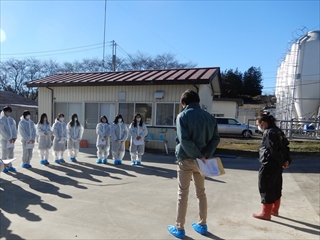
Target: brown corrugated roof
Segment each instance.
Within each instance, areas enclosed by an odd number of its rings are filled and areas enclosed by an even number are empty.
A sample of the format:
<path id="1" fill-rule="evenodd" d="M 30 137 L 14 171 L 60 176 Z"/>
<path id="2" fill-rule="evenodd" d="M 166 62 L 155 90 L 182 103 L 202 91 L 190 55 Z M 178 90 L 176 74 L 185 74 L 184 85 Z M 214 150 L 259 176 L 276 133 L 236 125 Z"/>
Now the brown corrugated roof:
<path id="1" fill-rule="evenodd" d="M 111 72 L 77 73 L 68 73 L 58 74 L 32 81 L 27 83 L 27 87 L 66 86 L 81 86 L 122 85 L 143 85 L 154 84 L 158 85 L 177 84 L 209 84 L 217 75 L 220 79 L 220 67 L 212 67 L 210 68 L 198 68 L 176 69 L 154 70 L 128 71 Z"/>

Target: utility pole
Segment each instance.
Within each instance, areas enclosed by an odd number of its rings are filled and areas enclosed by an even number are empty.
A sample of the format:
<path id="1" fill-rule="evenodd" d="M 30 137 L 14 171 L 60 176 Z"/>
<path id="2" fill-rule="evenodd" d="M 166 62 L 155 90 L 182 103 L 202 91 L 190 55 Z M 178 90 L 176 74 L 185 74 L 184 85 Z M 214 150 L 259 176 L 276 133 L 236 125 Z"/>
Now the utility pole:
<path id="1" fill-rule="evenodd" d="M 112 44 L 112 71 L 115 72 L 116 70 L 116 43 L 113 39 Z"/>
<path id="2" fill-rule="evenodd" d="M 104 68 L 105 66 L 105 44 L 106 28 L 106 14 L 107 4 L 107 0 L 105 0 L 105 4 L 104 15 L 104 31 L 103 46 L 103 55 L 102 64 Z"/>

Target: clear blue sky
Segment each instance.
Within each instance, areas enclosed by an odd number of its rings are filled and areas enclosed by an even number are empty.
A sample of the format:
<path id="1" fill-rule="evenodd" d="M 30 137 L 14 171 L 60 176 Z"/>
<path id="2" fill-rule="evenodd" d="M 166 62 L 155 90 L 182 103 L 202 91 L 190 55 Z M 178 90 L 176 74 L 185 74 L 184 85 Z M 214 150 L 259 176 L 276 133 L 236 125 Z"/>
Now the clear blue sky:
<path id="1" fill-rule="evenodd" d="M 173 53 L 180 62 L 192 61 L 199 67 L 220 67 L 221 71 L 238 68 L 242 73 L 252 66 L 260 67 L 263 74 L 264 93 L 272 93 L 275 88 L 277 69 L 282 58 L 287 50 L 287 43 L 302 32 L 295 30 L 305 27 L 310 31 L 320 29 L 320 1 L 186 1 L 113 1 L 107 0 L 106 27 L 106 42 L 114 40 L 118 44 L 117 55 L 121 57 L 127 57 L 127 53 L 134 54 L 139 51 L 153 56 L 164 53 Z M 53 59 L 59 62 L 81 60 L 85 58 L 103 58 L 104 18 L 105 1 L 84 0 L 80 1 L 73 0 L 65 1 L 26 1 L 0 0 L 1 21 L 0 25 L 1 36 L 0 60 L 4 61 L 10 58 L 21 59 L 31 57 L 42 59 Z M 105 55 L 111 55 L 111 48 L 108 42 L 105 49 Z"/>

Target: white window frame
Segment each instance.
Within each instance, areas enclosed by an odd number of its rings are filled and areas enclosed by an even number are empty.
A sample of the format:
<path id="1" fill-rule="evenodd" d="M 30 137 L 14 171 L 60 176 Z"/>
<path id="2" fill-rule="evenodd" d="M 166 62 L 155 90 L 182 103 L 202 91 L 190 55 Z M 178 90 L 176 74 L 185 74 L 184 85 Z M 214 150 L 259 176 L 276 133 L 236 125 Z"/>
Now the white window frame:
<path id="1" fill-rule="evenodd" d="M 154 103 L 152 102 L 118 102 L 118 113 L 120 113 L 120 104 L 133 104 L 134 106 L 132 119 L 128 120 L 130 121 L 125 124 L 130 124 L 135 114 L 138 114 L 138 112 L 136 112 L 136 104 L 146 104 L 151 105 L 151 118 L 152 118 L 150 122 L 151 123 L 146 123 L 146 119 L 143 119 L 143 121 L 146 125 L 147 126 L 151 126 L 153 125 L 154 107 Z M 141 114 L 140 111 L 139 114 Z"/>
<path id="2" fill-rule="evenodd" d="M 96 118 L 97 120 L 97 125 L 99 122 L 99 120 L 102 115 L 101 110 L 101 104 L 114 104 L 115 111 L 114 113 L 114 117 L 116 116 L 116 102 L 84 102 L 84 116 L 83 114 L 84 119 L 84 123 L 83 125 L 85 129 L 95 129 L 95 127 L 93 128 L 87 128 L 86 123 L 86 104 L 98 104 L 98 113 Z M 110 118 L 110 116 L 106 116 L 108 119 L 109 124 L 113 124 L 111 123 L 115 120 L 113 119 L 115 118 Z"/>
<path id="3" fill-rule="evenodd" d="M 175 116 L 176 110 L 176 108 L 177 104 L 179 109 L 180 107 L 180 103 L 178 102 L 157 102 L 155 108 L 156 112 L 155 110 L 154 122 L 154 126 L 159 127 L 164 127 L 168 128 L 172 127 L 172 128 L 176 126 L 176 123 L 175 118 L 178 116 Z M 174 108 L 173 109 L 173 125 L 157 125 L 157 120 L 156 122 L 158 111 L 157 112 L 158 107 L 158 104 L 173 104 Z M 180 111 L 179 112 L 180 114 Z"/>
<path id="4" fill-rule="evenodd" d="M 63 118 L 65 118 L 64 122 L 66 123 L 70 121 L 72 114 L 76 113 L 78 116 L 79 120 L 82 125 L 84 125 L 84 121 L 83 123 L 85 116 L 84 118 L 83 103 L 81 102 L 68 102 L 62 101 L 60 102 L 55 102 L 54 105 L 54 109 L 53 124 L 57 116 L 60 112 L 58 112 L 56 110 L 56 104 L 66 104 L 66 110 L 68 112 L 61 112 L 65 117 Z M 72 104 L 77 104 L 81 105 L 81 113 L 77 112 L 72 112 L 71 113 L 69 105 Z"/>

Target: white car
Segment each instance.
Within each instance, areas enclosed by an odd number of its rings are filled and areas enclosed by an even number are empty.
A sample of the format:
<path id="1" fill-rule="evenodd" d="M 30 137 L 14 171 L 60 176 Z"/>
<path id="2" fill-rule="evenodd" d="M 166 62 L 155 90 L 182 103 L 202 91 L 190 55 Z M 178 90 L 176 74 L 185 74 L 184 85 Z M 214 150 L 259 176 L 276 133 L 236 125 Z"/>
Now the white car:
<path id="1" fill-rule="evenodd" d="M 224 135 L 241 135 L 246 138 L 250 138 L 251 136 L 259 133 L 259 131 L 257 127 L 252 125 L 247 126 L 249 125 L 243 123 L 239 120 L 235 118 L 220 117 L 216 117 L 218 125 L 218 130 L 219 134 Z"/>

